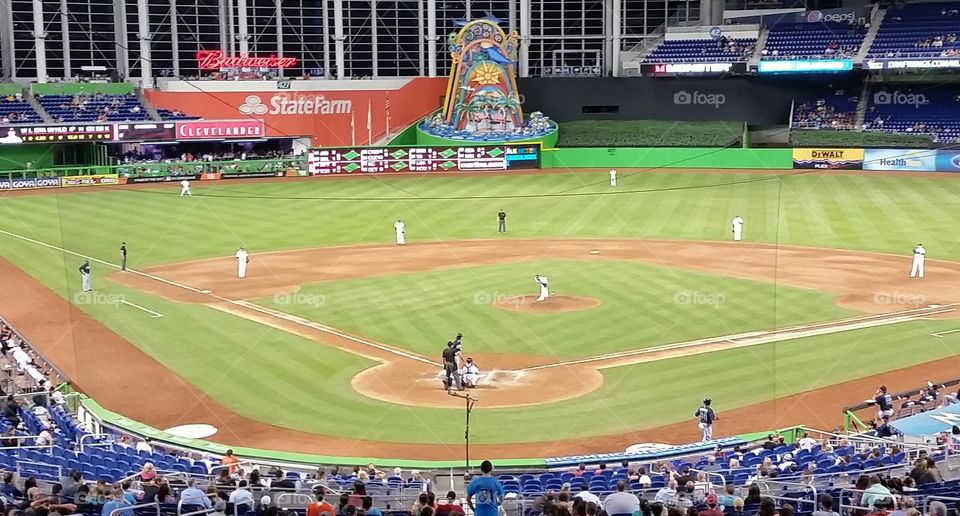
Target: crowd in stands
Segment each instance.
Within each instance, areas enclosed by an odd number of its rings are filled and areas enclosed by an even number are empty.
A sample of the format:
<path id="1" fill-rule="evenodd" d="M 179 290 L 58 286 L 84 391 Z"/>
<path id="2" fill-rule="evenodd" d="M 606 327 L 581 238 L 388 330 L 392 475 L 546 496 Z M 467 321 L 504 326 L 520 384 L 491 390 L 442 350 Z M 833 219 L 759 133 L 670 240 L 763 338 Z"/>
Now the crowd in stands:
<path id="1" fill-rule="evenodd" d="M 825 95 L 814 100 L 801 103 L 795 107 L 794 116 L 794 127 L 809 128 L 851 129 L 855 127 L 856 109 L 859 97 L 842 89 L 836 89 L 832 95 Z"/>
<path id="2" fill-rule="evenodd" d="M 782 24 L 771 27 L 765 47 L 761 52 L 761 59 L 828 59 L 851 58 L 858 53 L 867 31 L 867 26 L 854 23 L 848 24 L 830 22 L 826 23 Z"/>
<path id="3" fill-rule="evenodd" d="M 754 52 L 757 40 L 753 38 L 747 39 L 722 36 L 717 39 L 670 40 L 665 41 L 659 46 L 646 58 L 645 63 L 694 62 L 737 62 L 747 60 Z"/>
<path id="4" fill-rule="evenodd" d="M 150 116 L 135 94 L 121 95 L 104 94 L 96 92 L 92 94 L 64 95 L 37 95 L 38 102 L 56 122 L 96 122 L 149 120 Z"/>
<path id="5" fill-rule="evenodd" d="M 1 97 L 0 98 L 0 123 L 5 124 L 15 124 L 38 123 L 42 122 L 42 119 L 30 103 L 19 92 Z"/>
<path id="6" fill-rule="evenodd" d="M 960 55 L 960 47 L 957 40 L 960 29 L 960 15 L 955 3 L 918 3 L 894 6 L 889 8 L 873 42 L 868 57 L 881 58 L 954 57 Z"/>

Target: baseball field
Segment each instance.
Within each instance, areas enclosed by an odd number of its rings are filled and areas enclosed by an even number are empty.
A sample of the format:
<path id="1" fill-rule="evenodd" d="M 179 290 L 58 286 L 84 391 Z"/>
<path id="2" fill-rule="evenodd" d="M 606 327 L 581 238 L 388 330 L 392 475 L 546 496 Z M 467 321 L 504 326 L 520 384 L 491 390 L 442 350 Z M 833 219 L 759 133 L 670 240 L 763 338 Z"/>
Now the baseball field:
<path id="1" fill-rule="evenodd" d="M 201 422 L 218 428 L 211 440 L 231 445 L 345 456 L 450 459 L 462 456 L 464 402 L 441 389 L 439 359 L 444 344 L 462 331 L 465 355 L 474 358 L 482 373 L 470 427 L 475 456 L 505 458 L 611 451 L 639 442 L 688 442 L 699 438 L 692 412 L 709 395 L 719 416 L 715 437 L 802 423 L 827 430 L 840 424 L 840 407 L 869 398 L 881 382 L 895 390 L 957 374 L 960 332 L 931 335 L 960 328 L 959 180 L 920 175 L 711 171 L 622 171 L 618 187 L 609 187 L 605 171 L 550 171 L 522 174 L 359 177 L 193 184 L 193 196 L 181 198 L 177 186 L 105 188 L 55 194 L 0 195 L 0 313 L 104 407 L 160 429 Z M 919 242 L 927 249 L 926 278 L 909 279 L 912 248 Z M 251 253 L 247 278 L 237 279 L 234 254 L 241 245 Z M 78 266 L 90 257 L 94 292 L 82 294 Z M 551 299 L 536 304 L 536 273 L 549 276 Z M 743 242 L 731 242 L 730 221 L 737 214 L 745 220 Z M 405 221 L 407 246 L 394 244 L 393 222 Z M 120 242 L 127 242 L 130 271 L 118 271 Z M 496 213 L 507 212 L 507 233 L 498 235 Z"/>

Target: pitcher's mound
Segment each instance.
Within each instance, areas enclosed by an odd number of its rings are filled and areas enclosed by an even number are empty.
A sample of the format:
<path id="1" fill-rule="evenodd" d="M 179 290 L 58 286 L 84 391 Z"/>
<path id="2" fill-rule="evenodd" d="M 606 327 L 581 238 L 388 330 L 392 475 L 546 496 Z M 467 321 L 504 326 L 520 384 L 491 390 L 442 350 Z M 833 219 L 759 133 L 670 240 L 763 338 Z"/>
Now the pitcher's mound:
<path id="1" fill-rule="evenodd" d="M 541 302 L 536 301 L 538 296 L 517 296 L 497 299 L 493 304 L 494 307 L 506 310 L 529 313 L 557 313 L 591 309 L 600 305 L 601 301 L 595 298 L 570 295 L 553 295 Z"/>

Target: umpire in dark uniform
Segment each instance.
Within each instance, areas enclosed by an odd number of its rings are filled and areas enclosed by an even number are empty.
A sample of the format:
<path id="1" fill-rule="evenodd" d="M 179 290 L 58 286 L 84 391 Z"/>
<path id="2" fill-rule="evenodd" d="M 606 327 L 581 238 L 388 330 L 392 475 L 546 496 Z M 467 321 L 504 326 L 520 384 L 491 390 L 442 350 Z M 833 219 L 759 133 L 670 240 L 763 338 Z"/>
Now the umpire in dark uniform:
<path id="1" fill-rule="evenodd" d="M 121 267 L 121 271 L 126 271 L 127 253 L 125 242 L 122 242 L 120 249 Z"/>
<path id="2" fill-rule="evenodd" d="M 458 390 L 463 390 L 459 375 L 457 371 L 458 367 L 456 363 L 456 357 L 457 351 L 453 341 L 448 341 L 447 346 L 442 353 L 442 357 L 445 376 L 444 383 L 444 388 L 449 391 L 455 388 Z"/>
<path id="3" fill-rule="evenodd" d="M 502 208 L 498 213 L 498 233 L 506 233 L 506 213 Z"/>

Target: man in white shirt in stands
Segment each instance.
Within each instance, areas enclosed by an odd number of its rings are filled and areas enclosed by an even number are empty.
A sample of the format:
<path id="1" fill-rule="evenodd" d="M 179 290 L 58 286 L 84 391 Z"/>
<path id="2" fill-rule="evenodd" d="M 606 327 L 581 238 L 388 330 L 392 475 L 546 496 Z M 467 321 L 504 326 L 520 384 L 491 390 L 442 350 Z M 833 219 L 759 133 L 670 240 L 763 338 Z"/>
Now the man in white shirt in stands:
<path id="1" fill-rule="evenodd" d="M 599 509 L 603 509 L 603 505 L 599 497 L 595 494 L 590 492 L 587 484 L 581 484 L 581 490 L 575 497 L 583 500 L 588 503 L 593 502 Z"/>
<path id="2" fill-rule="evenodd" d="M 49 426 L 45 426 L 38 436 L 35 440 L 36 446 L 48 446 L 54 443 L 54 437 L 52 432 Z"/>
<path id="3" fill-rule="evenodd" d="M 229 502 L 233 503 L 235 507 L 239 505 L 245 505 L 251 510 L 254 506 L 254 500 L 252 494 L 247 487 L 248 485 L 246 480 L 240 480 L 237 489 L 230 494 L 229 498 Z M 243 512 L 238 512 L 238 514 L 243 514 Z"/>
<path id="4" fill-rule="evenodd" d="M 677 482 L 675 479 L 671 478 L 666 486 L 660 489 L 655 495 L 654 502 L 658 502 L 666 506 L 675 506 L 677 495 Z"/>
<path id="5" fill-rule="evenodd" d="M 148 453 L 153 453 L 152 447 L 150 443 L 150 438 L 146 438 L 142 441 L 138 442 L 136 446 L 136 450 Z"/>
<path id="6" fill-rule="evenodd" d="M 201 490 L 195 487 L 195 481 L 191 479 L 188 482 L 188 488 L 181 491 L 180 502 L 184 505 L 198 505 L 202 506 L 206 509 L 211 509 L 213 505 L 209 497 Z"/>
<path id="7" fill-rule="evenodd" d="M 627 491 L 627 483 L 623 480 L 619 480 L 616 485 L 617 491 L 607 496 L 604 502 L 604 509 L 610 516 L 623 515 L 632 515 L 640 510 L 639 501 L 637 496 Z"/>
<path id="8" fill-rule="evenodd" d="M 816 440 L 810 437 L 809 434 L 805 432 L 802 437 L 798 442 L 800 449 L 804 449 L 810 451 L 818 444 Z"/>

